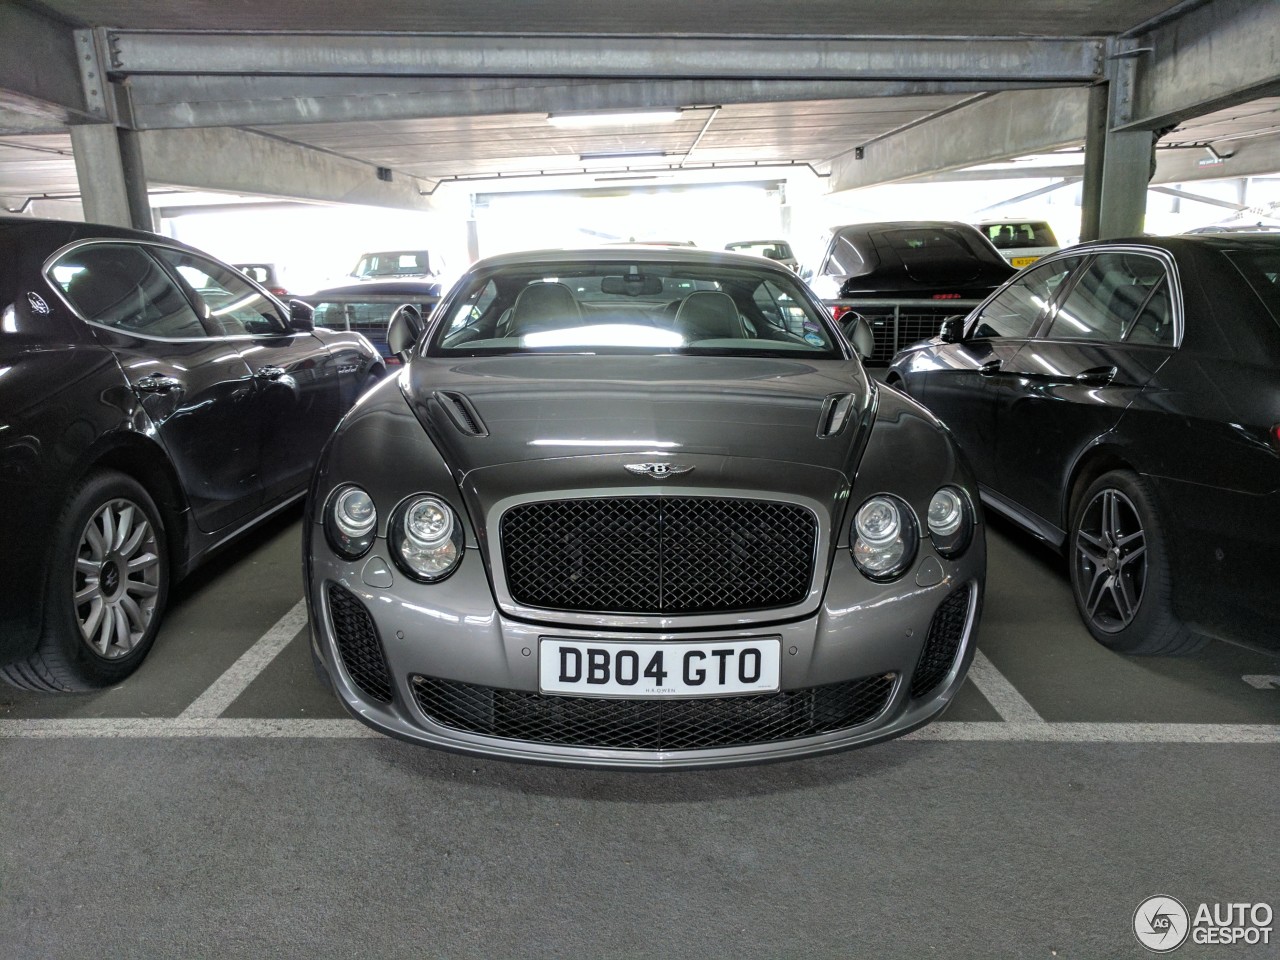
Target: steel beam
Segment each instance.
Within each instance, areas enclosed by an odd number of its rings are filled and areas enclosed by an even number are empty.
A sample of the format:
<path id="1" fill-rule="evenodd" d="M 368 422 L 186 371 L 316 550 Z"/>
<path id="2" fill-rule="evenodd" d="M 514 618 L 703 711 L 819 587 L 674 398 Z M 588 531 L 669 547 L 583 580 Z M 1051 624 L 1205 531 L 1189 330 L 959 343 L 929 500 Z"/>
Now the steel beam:
<path id="1" fill-rule="evenodd" d="M 805 80 L 639 80 L 610 81 L 562 80 L 529 77 L 500 79 L 370 77 L 136 76 L 128 81 L 133 123 L 138 129 L 152 129 L 414 119 L 564 112 L 604 111 L 714 104 L 763 103 L 986 92 L 994 87 L 1013 89 L 1037 86 L 1033 81 L 911 80 L 851 81 Z"/>
<path id="2" fill-rule="evenodd" d="M 90 114 L 82 85 L 75 37 L 71 27 L 11 2 L 0 6 L 0 103 L 19 114 L 33 117 L 33 130 L 45 128 L 50 119 L 66 122 L 87 118 Z"/>
<path id="3" fill-rule="evenodd" d="M 864 145 L 861 160 L 853 150 L 831 161 L 831 192 L 914 179 L 946 171 L 1038 153 L 1081 142 L 1085 135 L 1089 93 L 1087 88 L 1061 88 L 1044 90 L 1003 92 L 968 104 Z"/>
<path id="4" fill-rule="evenodd" d="M 1129 129 L 1156 129 L 1280 91 L 1280 4 L 1272 0 L 1215 0 L 1159 25 L 1147 34 L 1133 38 L 1135 53 L 1136 79 L 1133 103 L 1122 125 Z"/>
<path id="5" fill-rule="evenodd" d="M 592 37 L 499 35 L 218 33 L 112 31 L 107 34 L 111 70 L 118 75 L 397 76 L 542 77 L 670 79 L 960 80 L 1070 82 L 1091 82 L 1102 75 L 1104 42 L 1096 38 L 922 39 L 873 38 L 826 40 L 799 38 Z"/>
<path id="6" fill-rule="evenodd" d="M 420 180 L 393 172 L 391 181 L 378 179 L 376 165 L 311 148 L 298 143 L 241 129 L 208 129 L 144 131 L 137 134 L 143 162 L 150 182 L 198 189 L 329 202 L 359 204 L 425 211 L 432 206 Z"/>

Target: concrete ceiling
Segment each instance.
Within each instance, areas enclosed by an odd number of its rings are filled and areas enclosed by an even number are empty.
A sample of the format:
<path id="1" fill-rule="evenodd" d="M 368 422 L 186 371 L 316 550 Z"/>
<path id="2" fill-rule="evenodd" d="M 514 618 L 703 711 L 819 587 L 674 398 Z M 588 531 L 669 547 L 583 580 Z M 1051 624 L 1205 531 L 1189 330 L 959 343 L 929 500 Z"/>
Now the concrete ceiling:
<path id="1" fill-rule="evenodd" d="M 381 0 L 377 4 L 330 0 L 246 3 L 221 0 L 46 0 L 21 7 L 42 21 L 80 30 L 78 41 L 97 44 L 104 68 L 120 82 L 122 122 L 160 138 L 192 126 L 236 133 L 218 149 L 189 150 L 187 186 L 243 190 L 244 178 L 226 184 L 207 174 L 230 167 L 248 133 L 318 156 L 394 171 L 430 196 L 441 183 L 545 173 L 588 175 L 657 169 L 686 173 L 718 168 L 796 165 L 824 174 L 847 165 L 854 151 L 944 121 L 962 125 L 966 110 L 990 98 L 1027 90 L 1082 89 L 1101 75 L 1104 47 L 1193 17 L 1211 18 L 1217 8 L 1250 11 L 1250 0 L 966 0 L 797 0 L 653 0 L 632 4 L 587 0 Z M 30 97 L 7 95 L 0 68 L 0 198 L 75 193 L 78 188 L 63 119 L 55 111 L 30 108 Z M 1183 119 L 1162 143 L 1184 145 L 1254 137 L 1280 129 L 1273 98 Z M 682 109 L 675 122 L 565 130 L 548 123 L 547 114 L 605 107 L 636 109 L 657 105 Z M 90 119 L 91 102 L 66 120 Z M 281 180 L 261 192 L 285 195 Z"/>

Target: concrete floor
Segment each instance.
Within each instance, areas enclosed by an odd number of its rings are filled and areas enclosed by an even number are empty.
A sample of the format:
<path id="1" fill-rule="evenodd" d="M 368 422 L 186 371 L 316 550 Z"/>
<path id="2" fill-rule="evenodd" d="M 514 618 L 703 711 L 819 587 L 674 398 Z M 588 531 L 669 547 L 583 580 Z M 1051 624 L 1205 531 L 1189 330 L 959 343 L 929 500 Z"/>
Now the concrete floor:
<path id="1" fill-rule="evenodd" d="M 314 677 L 295 608 L 301 592 L 299 515 L 294 511 L 179 587 L 156 648 L 135 678 L 101 694 L 57 698 L 0 689 L 0 958 L 181 957 L 1142 957 L 1130 924 L 1140 900 L 1161 892 L 1187 902 L 1268 901 L 1279 913 L 1280 689 L 1254 686 L 1280 670 L 1276 659 L 1215 643 L 1189 659 L 1127 659 L 1095 645 L 1077 621 L 1060 561 L 1002 523 L 989 529 L 990 578 L 979 644 L 985 658 L 946 717 L 910 738 L 831 757 L 728 771 L 658 774 L 570 771 L 466 759 L 378 737 L 351 722 Z M 1207 947 L 1186 943 L 1175 957 L 1277 957 L 1280 947 Z"/>

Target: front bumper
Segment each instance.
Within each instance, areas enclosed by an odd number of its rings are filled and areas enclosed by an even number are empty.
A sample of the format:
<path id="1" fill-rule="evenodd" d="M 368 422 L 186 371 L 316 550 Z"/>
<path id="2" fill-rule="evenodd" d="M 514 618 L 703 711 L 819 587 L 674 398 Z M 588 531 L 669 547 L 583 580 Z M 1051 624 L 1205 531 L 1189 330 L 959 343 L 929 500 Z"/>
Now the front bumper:
<path id="1" fill-rule="evenodd" d="M 572 765 L 626 768 L 708 767 L 786 759 L 829 752 L 897 737 L 936 718 L 954 698 L 972 659 L 986 568 L 981 525 L 969 550 L 954 562 L 938 556 L 924 539 L 914 567 L 895 584 L 874 584 L 858 574 L 846 549 L 836 551 L 817 613 L 786 622 L 770 621 L 765 614 L 727 614 L 719 627 L 656 631 L 611 627 L 604 615 L 595 627 L 557 623 L 551 611 L 544 622 L 521 621 L 499 612 L 479 550 L 470 549 L 454 574 L 440 584 L 422 585 L 409 580 L 390 562 L 386 542 L 379 539 L 368 556 L 351 564 L 331 553 L 320 526 L 308 524 L 306 549 L 308 602 L 314 650 L 341 701 L 357 719 L 386 734 L 444 749 L 495 758 Z M 642 644 L 774 637 L 781 638 L 781 690 L 779 694 L 654 701 L 593 699 L 539 694 L 538 643 L 543 637 Z"/>

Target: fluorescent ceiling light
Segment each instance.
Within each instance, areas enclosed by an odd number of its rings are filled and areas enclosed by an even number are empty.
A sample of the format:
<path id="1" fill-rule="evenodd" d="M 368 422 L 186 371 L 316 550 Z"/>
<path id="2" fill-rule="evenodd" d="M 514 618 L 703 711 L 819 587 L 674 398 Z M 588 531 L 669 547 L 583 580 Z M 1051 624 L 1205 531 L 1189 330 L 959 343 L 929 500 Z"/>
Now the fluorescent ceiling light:
<path id="1" fill-rule="evenodd" d="M 675 109 L 667 110 L 615 112 L 609 113 L 587 113 L 549 114 L 546 121 L 557 126 L 579 127 L 588 126 L 610 126 L 648 124 L 672 122 L 680 118 L 681 112 Z"/>
<path id="2" fill-rule="evenodd" d="M 662 150 L 640 150 L 637 151 L 597 152 L 580 154 L 578 158 L 580 161 L 613 160 L 623 160 L 643 158 L 666 157 L 666 152 Z"/>

